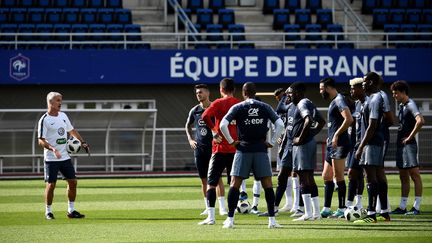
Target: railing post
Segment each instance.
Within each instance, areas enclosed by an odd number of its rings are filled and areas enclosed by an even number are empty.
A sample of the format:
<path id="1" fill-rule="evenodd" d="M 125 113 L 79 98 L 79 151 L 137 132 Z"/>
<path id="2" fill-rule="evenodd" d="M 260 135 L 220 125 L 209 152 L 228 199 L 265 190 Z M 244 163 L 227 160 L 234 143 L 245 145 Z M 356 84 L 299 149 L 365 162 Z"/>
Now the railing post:
<path id="1" fill-rule="evenodd" d="M 162 152 L 163 168 L 163 172 L 166 172 L 166 129 L 163 129 L 162 132 Z"/>
<path id="2" fill-rule="evenodd" d="M 0 174 L 3 174 L 3 157 L 0 157 Z"/>

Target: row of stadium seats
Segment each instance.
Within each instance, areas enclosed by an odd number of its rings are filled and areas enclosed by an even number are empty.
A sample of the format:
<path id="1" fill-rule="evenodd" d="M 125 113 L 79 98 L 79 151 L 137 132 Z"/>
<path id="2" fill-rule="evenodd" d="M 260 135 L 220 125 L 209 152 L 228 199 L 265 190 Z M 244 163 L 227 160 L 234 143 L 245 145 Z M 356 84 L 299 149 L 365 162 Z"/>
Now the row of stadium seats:
<path id="1" fill-rule="evenodd" d="M 335 48 L 340 49 L 353 49 L 355 44 L 351 43 L 338 43 L 337 48 L 335 44 L 325 43 L 311 44 L 303 43 L 299 43 L 294 45 L 295 50 L 296 49 L 309 49 L 313 47 L 317 48 L 318 49 L 331 49 Z M 230 44 L 218 44 L 214 46 L 209 44 L 201 43 L 194 45 L 195 50 L 196 49 L 210 49 L 213 47 L 217 49 L 233 49 Z M 243 49 L 253 49 L 255 48 L 254 43 L 249 42 L 246 42 L 235 45 L 234 44 L 234 48 Z"/>
<path id="2" fill-rule="evenodd" d="M 280 9 L 281 5 L 279 0 L 264 0 L 263 5 L 263 14 L 272 14 L 275 9 Z M 292 13 L 294 13 L 297 9 L 301 9 L 301 0 L 285 0 L 284 4 L 284 8 L 287 9 Z M 320 0 L 309 0 L 304 2 L 306 2 L 305 9 L 310 9 L 311 13 L 316 13 L 318 9 L 322 9 L 322 1 Z"/>
<path id="3" fill-rule="evenodd" d="M 127 9 L 99 8 L 101 9 L 91 8 L 84 8 L 80 9 L 76 8 L 49 8 L 45 9 L 41 8 L 32 8 L 28 9 L 22 8 L 0 8 L 0 23 L 49 23 L 53 24 L 60 23 L 66 23 L 73 24 L 77 23 L 90 24 L 97 23 L 108 24 L 112 24 L 116 23 L 121 24 L 130 24 L 132 20 L 131 10 Z"/>
<path id="4" fill-rule="evenodd" d="M 419 9 L 432 8 L 432 0 L 362 0 L 362 14 L 372 14 L 374 9 L 384 8 L 389 9 L 394 9 L 392 8 L 401 9 L 412 9 L 410 8 Z"/>
<path id="5" fill-rule="evenodd" d="M 93 24 L 89 25 L 85 24 L 75 24 L 71 25 L 67 24 L 36 24 L 2 24 L 0 27 L 0 33 L 2 33 L 0 40 L 9 41 L 15 41 L 15 35 L 11 35 L 14 33 L 29 33 L 27 34 L 35 33 L 39 35 L 23 35 L 18 37 L 18 40 L 25 41 L 50 41 L 54 40 L 59 41 L 69 41 L 71 37 L 66 34 L 73 33 L 108 33 L 119 34 L 117 35 L 95 35 L 91 36 L 77 35 L 72 36 L 72 40 L 77 41 L 120 41 L 124 40 L 124 36 L 117 33 L 141 33 L 141 29 L 139 25 L 127 24 L 128 25 L 112 24 L 108 25 L 100 24 Z M 129 41 L 141 41 L 141 35 L 130 35 L 125 38 Z M 62 35 L 42 35 L 45 34 L 64 34 Z M 9 35 L 3 34 L 5 33 L 12 33 Z"/>
<path id="6" fill-rule="evenodd" d="M 308 24 L 305 29 L 305 33 L 321 33 L 326 36 L 326 40 L 332 41 L 336 39 L 339 40 L 344 40 L 343 32 L 343 28 L 342 25 L 336 24 L 331 24 L 327 26 L 327 32 L 323 32 L 323 30 L 319 24 Z M 296 24 L 286 24 L 283 28 L 285 33 L 299 33 L 300 31 L 300 26 Z M 305 35 L 305 36 L 304 40 L 315 41 L 319 40 L 323 40 L 323 39 L 322 35 L 318 34 L 314 35 Z M 297 41 L 301 40 L 301 34 L 293 34 L 291 35 L 287 35 L 286 34 L 285 39 L 291 41 Z M 342 33 L 340 34 L 333 34 L 335 33 Z M 326 33 L 330 33 L 331 34 L 326 34 Z"/>
<path id="7" fill-rule="evenodd" d="M 122 5 L 122 0 L 2 0 L 0 3 L 0 7 L 9 8 L 67 8 L 71 7 L 76 8 L 122 8 L 123 4 Z"/>
<path id="8" fill-rule="evenodd" d="M 393 41 L 394 40 L 427 40 L 431 41 L 432 39 L 432 35 L 429 33 L 432 33 L 432 24 L 421 24 L 417 25 L 413 24 L 404 24 L 400 25 L 396 24 L 387 24 L 385 25 L 384 26 L 384 32 L 389 33 L 408 33 L 417 32 L 420 34 L 414 35 L 410 34 L 400 35 L 389 35 L 389 40 Z M 421 34 L 421 33 L 425 33 L 426 34 Z"/>
<path id="9" fill-rule="evenodd" d="M 273 12 L 273 29 L 278 30 L 282 29 L 285 24 L 290 24 L 290 15 L 289 10 L 285 9 L 275 9 Z M 295 9 L 295 24 L 298 24 L 303 30 L 307 24 L 311 24 L 312 19 L 311 14 L 311 9 Z M 316 12 L 316 24 L 321 24 L 325 29 L 329 24 L 333 24 L 332 9 L 318 9 Z"/>
<path id="10" fill-rule="evenodd" d="M 200 25 L 202 29 L 206 29 L 207 25 L 212 24 L 214 23 L 213 18 L 213 11 L 210 9 L 198 9 L 196 13 L 196 24 Z M 234 10 L 230 9 L 219 9 L 218 12 L 218 24 L 222 25 L 226 30 L 229 26 L 227 25 L 235 24 L 235 17 Z M 184 9 L 185 12 L 191 20 L 191 15 L 192 11 L 189 9 Z"/>
<path id="11" fill-rule="evenodd" d="M 382 29 L 385 23 L 386 24 L 432 24 L 432 9 L 423 9 L 425 10 L 417 9 L 410 9 L 406 10 L 402 9 L 374 9 L 373 12 L 373 29 Z"/>
<path id="12" fill-rule="evenodd" d="M 210 33 L 213 35 L 208 35 L 207 34 L 205 38 L 202 37 L 205 35 L 199 35 L 201 34 L 195 35 L 195 36 L 197 40 L 217 41 L 230 40 L 231 37 L 228 37 L 226 40 L 223 35 L 221 35 L 223 32 L 223 26 L 219 24 L 208 24 L 205 29 L 206 33 Z M 235 41 L 242 41 L 246 40 L 245 35 L 242 33 L 245 33 L 245 29 L 244 25 L 238 24 L 230 24 L 228 27 L 228 33 L 235 34 L 233 35 L 232 36 L 232 40 Z M 199 25 L 200 24 L 195 24 L 195 28 L 199 30 L 202 29 Z M 191 37 L 188 39 L 193 40 Z"/>
<path id="13" fill-rule="evenodd" d="M 193 13 L 197 13 L 198 9 L 202 9 L 206 7 L 212 10 L 216 15 L 220 9 L 224 9 L 225 7 L 225 0 L 209 0 L 207 6 L 204 5 L 204 1 L 200 0 L 188 0 L 187 3 L 186 8 L 191 10 L 190 11 Z M 168 13 L 173 14 L 174 10 L 169 3 L 168 6 Z M 183 2 L 182 0 L 175 0 L 180 4 L 178 5 L 182 6 Z"/>
<path id="14" fill-rule="evenodd" d="M 19 44 L 16 46 L 13 44 L 0 44 L 0 50 L 13 50 L 17 49 L 24 50 L 67 50 L 71 49 L 75 50 L 79 49 L 80 50 L 114 50 L 135 49 L 146 50 L 151 49 L 151 45 L 147 43 L 141 43 L 137 44 L 133 43 L 129 43 L 125 45 L 123 44 L 72 44 L 74 45 L 66 44 Z"/>

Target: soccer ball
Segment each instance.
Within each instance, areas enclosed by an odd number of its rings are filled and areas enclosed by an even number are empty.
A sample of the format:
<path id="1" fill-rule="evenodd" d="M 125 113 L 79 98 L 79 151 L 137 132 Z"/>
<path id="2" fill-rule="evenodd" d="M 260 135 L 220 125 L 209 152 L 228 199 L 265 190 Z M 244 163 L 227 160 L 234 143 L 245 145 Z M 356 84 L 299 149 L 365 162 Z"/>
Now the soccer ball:
<path id="1" fill-rule="evenodd" d="M 79 152 L 81 148 L 81 142 L 77 139 L 74 137 L 72 136 L 68 139 L 67 144 L 67 149 L 68 153 L 74 154 Z"/>
<path id="2" fill-rule="evenodd" d="M 347 208 L 344 213 L 344 216 L 347 221 L 354 221 L 363 218 L 363 217 L 365 214 L 366 213 L 364 209 L 359 209 L 356 207 L 348 208 Z"/>
<path id="3" fill-rule="evenodd" d="M 238 213 L 247 214 L 251 211 L 251 207 L 250 203 L 246 200 L 239 200 L 237 207 L 237 211 Z"/>

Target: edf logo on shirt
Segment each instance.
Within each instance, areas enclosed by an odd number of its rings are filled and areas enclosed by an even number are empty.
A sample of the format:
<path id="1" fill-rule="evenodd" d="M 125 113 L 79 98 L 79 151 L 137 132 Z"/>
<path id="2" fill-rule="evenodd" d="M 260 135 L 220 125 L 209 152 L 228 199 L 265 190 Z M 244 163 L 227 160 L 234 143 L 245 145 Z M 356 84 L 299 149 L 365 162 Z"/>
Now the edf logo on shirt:
<path id="1" fill-rule="evenodd" d="M 251 116 L 258 116 L 259 108 L 250 108 L 248 111 L 248 115 Z"/>

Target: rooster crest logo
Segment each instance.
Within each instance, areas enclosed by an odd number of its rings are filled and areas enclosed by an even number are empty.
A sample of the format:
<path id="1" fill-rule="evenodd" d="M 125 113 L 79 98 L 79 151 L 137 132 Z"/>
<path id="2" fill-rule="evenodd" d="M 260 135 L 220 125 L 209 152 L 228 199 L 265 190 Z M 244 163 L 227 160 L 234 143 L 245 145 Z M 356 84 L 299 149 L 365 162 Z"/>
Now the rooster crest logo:
<path id="1" fill-rule="evenodd" d="M 10 77 L 16 80 L 20 81 L 26 79 L 30 77 L 30 59 L 20 54 L 16 56 L 11 58 L 10 61 Z"/>
<path id="2" fill-rule="evenodd" d="M 21 70 L 27 67 L 26 63 L 21 60 L 17 60 L 13 62 L 13 69 L 17 71 L 17 72 L 21 72 Z"/>

